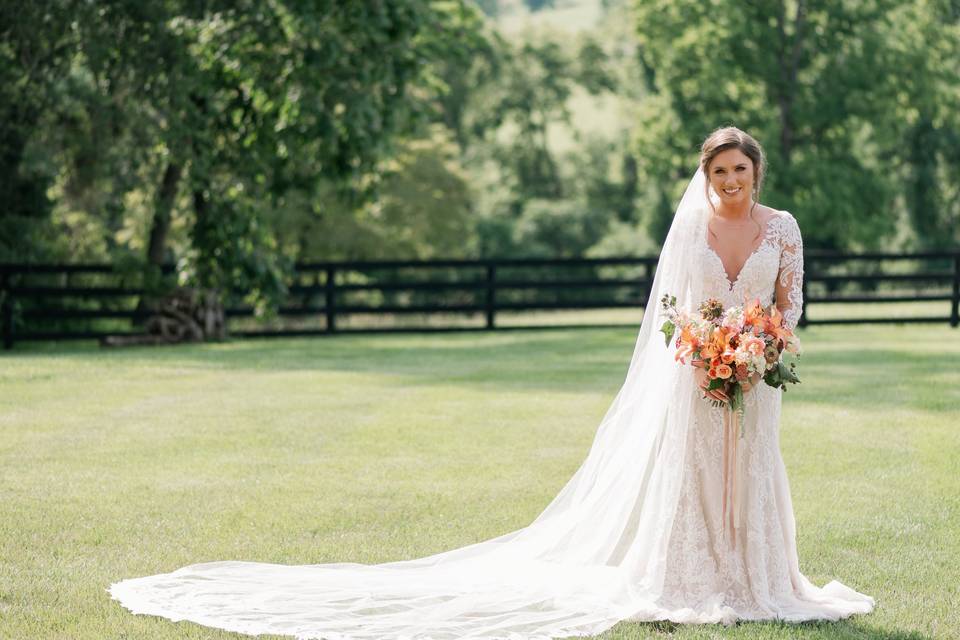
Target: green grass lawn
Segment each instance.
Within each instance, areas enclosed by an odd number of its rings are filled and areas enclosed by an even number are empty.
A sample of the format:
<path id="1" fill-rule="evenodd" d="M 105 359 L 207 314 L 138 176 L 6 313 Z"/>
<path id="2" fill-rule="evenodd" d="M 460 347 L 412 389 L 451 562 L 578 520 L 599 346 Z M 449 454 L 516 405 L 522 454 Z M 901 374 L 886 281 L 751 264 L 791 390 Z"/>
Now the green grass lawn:
<path id="1" fill-rule="evenodd" d="M 242 341 L 214 345 L 109 351 L 86 345 L 31 346 L 0 358 L 0 638 L 242 638 L 238 635 L 126 612 L 104 590 L 118 579 L 170 571 L 187 564 L 224 558 L 302 564 L 342 561 L 377 562 L 417 557 L 489 538 L 526 525 L 542 510 L 585 457 L 598 423 L 622 381 L 633 346 L 634 329 L 624 328 Z M 960 332 L 944 326 L 816 327 L 801 333 L 806 350 L 798 368 L 804 381 L 785 398 L 781 440 L 797 516 L 801 570 L 820 586 L 833 578 L 877 598 L 875 613 L 835 623 L 793 625 L 746 623 L 732 628 L 620 623 L 603 638 L 958 638 L 960 628 Z"/>

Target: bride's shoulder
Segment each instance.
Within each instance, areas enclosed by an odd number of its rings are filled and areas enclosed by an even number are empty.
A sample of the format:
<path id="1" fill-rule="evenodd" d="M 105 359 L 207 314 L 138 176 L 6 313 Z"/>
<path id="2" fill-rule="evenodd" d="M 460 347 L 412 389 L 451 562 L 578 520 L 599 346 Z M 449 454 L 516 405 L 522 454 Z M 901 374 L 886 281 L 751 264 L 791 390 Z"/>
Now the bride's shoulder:
<path id="1" fill-rule="evenodd" d="M 799 226 L 793 215 L 788 210 L 778 210 L 762 205 L 768 217 L 768 228 L 772 229 L 784 240 L 792 244 L 794 241 L 802 239 Z"/>
<path id="2" fill-rule="evenodd" d="M 793 215 L 787 210 L 780 210 L 758 203 L 757 208 L 762 220 L 769 222 L 785 223 L 789 225 L 795 225 L 796 221 Z"/>
<path id="3" fill-rule="evenodd" d="M 791 213 L 786 210 L 779 210 L 764 204 L 757 203 L 757 208 L 760 215 L 767 220 L 781 220 L 790 221 L 794 219 Z"/>

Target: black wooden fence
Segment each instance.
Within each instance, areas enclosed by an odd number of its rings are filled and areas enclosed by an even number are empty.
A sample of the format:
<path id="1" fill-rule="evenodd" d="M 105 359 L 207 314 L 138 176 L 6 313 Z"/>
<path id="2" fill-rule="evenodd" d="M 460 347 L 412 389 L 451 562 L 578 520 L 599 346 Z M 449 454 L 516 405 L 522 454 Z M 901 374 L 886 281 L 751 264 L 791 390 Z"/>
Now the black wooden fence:
<path id="1" fill-rule="evenodd" d="M 441 331 L 498 328 L 497 313 L 555 310 L 638 308 L 645 306 L 657 259 L 653 256 L 636 258 L 385 261 L 347 261 L 298 264 L 286 298 L 272 322 L 255 322 L 253 308 L 239 303 L 243 292 L 234 292 L 226 311 L 232 334 L 246 336 L 303 335 L 382 331 Z M 805 253 L 804 308 L 800 325 L 890 322 L 960 323 L 960 250 L 942 252 L 845 254 L 810 251 Z M 145 292 L 138 276 L 109 265 L 52 265 L 0 264 L 0 334 L 7 350 L 20 340 L 96 339 L 108 335 L 133 335 L 146 314 L 135 306 Z M 847 303 L 870 304 L 905 302 L 943 302 L 943 315 L 809 318 L 809 305 Z M 361 315 L 381 319 L 421 313 L 427 320 L 416 326 L 363 325 L 346 321 Z M 480 320 L 474 325 L 437 324 L 434 319 L 452 314 Z"/>

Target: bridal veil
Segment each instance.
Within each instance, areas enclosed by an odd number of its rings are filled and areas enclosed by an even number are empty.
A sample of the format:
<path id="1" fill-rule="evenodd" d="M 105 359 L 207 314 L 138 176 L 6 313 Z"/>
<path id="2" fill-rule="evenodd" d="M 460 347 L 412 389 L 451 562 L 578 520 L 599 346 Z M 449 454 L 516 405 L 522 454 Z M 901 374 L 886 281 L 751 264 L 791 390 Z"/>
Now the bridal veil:
<path id="1" fill-rule="evenodd" d="M 688 425 L 691 419 L 693 376 L 682 376 L 658 329 L 662 322 L 659 300 L 667 292 L 682 302 L 699 300 L 702 267 L 695 249 L 705 230 L 707 197 L 704 175 L 699 169 L 686 188 L 663 248 L 625 380 L 599 426 L 586 459 L 547 507 L 526 527 L 488 540 L 422 558 L 377 564 L 339 563 L 292 566 L 230 560 L 191 565 L 166 574 L 124 580 L 109 587 L 110 594 L 129 610 L 249 634 L 276 634 L 335 640 L 432 639 L 538 639 L 599 634 L 625 618 L 654 619 L 665 576 L 666 552 L 681 485 Z"/>

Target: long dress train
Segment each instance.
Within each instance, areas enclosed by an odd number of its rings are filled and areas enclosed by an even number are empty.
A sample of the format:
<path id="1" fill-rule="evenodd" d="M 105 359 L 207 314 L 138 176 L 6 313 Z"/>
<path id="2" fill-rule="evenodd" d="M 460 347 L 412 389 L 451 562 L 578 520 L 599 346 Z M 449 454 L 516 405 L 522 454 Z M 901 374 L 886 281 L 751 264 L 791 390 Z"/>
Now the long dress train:
<path id="1" fill-rule="evenodd" d="M 648 307 L 626 379 L 599 428 L 587 458 L 557 496 L 530 525 L 490 540 L 417 559 L 370 565 L 343 563 L 293 566 L 232 561 L 197 564 L 165 574 L 125 580 L 112 585 L 109 592 L 129 610 L 249 634 L 267 633 L 334 640 L 542 639 L 599 634 L 621 620 L 732 623 L 738 620 L 833 620 L 873 610 L 874 599 L 834 581 L 819 589 L 799 572 L 792 504 L 778 440 L 781 392 L 762 384 L 748 393 L 743 438 L 737 442 L 737 464 L 725 475 L 726 450 L 724 413 L 699 399 L 691 368 L 677 365 L 655 330 L 659 319 L 654 307 L 662 292 L 697 301 L 712 295 L 728 305 L 756 297 L 768 304 L 781 290 L 790 304 L 784 316 L 791 325 L 799 318 L 802 259 L 800 232 L 792 216 L 781 211 L 767 223 L 762 240 L 732 284 L 705 239 L 702 208 L 684 208 L 685 196 L 661 256 Z M 723 478 L 734 478 L 738 488 L 734 500 L 725 502 Z M 704 187 L 699 171 L 687 194 Z"/>

